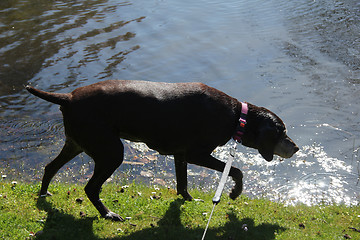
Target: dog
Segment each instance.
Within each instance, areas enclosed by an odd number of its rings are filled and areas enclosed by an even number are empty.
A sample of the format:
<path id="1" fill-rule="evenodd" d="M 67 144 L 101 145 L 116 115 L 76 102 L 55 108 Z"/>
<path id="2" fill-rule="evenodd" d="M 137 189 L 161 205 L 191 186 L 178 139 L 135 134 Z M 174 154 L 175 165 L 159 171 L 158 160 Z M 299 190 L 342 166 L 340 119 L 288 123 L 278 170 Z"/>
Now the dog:
<path id="1" fill-rule="evenodd" d="M 218 146 L 224 145 L 233 137 L 246 146 L 257 149 L 262 156 L 268 161 L 272 160 L 274 154 L 285 158 L 289 158 L 300 149 L 288 136 L 285 125 L 279 117 L 265 108 L 241 102 L 216 89 L 201 83 L 166 83 L 129 80 L 108 80 L 75 89 L 70 93 L 51 93 L 38 90 L 30 86 L 25 87 L 32 94 L 47 101 L 60 105 L 63 117 L 66 139 L 64 146 L 60 153 L 53 161 L 46 165 L 40 192 L 41 196 L 52 195 L 47 191 L 50 181 L 60 168 L 80 153 L 85 152 L 95 161 L 94 173 L 84 189 L 88 198 L 104 218 L 116 221 L 124 221 L 121 216 L 109 210 L 100 200 L 99 195 L 102 185 L 123 162 L 124 148 L 120 138 L 136 142 L 143 142 L 149 147 L 164 155 L 174 155 L 177 186 L 177 194 L 181 194 L 185 200 L 192 200 L 192 196 L 187 192 L 187 164 L 191 163 L 219 171 L 223 171 L 225 163 L 213 157 L 211 153 Z M 229 174 L 236 183 L 229 195 L 233 200 L 242 193 L 242 173 L 238 168 L 232 167 Z"/>

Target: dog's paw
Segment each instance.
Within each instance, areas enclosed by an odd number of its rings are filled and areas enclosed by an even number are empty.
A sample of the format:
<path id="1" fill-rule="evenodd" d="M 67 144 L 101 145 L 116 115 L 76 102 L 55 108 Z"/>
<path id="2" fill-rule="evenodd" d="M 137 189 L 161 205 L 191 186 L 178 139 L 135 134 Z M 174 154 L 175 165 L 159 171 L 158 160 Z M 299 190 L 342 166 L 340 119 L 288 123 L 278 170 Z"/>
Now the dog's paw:
<path id="1" fill-rule="evenodd" d="M 41 193 L 40 191 L 39 196 L 42 198 L 46 198 L 44 197 L 52 196 L 52 194 L 48 191 L 45 193 Z"/>
<path id="2" fill-rule="evenodd" d="M 123 222 L 124 220 L 121 216 L 113 212 L 108 212 L 104 217 L 105 219 L 109 219 L 113 221 L 119 221 Z"/>
<path id="3" fill-rule="evenodd" d="M 229 195 L 229 197 L 233 200 L 235 200 L 242 192 L 242 181 L 239 183 L 238 181 L 232 189 Z"/>
<path id="4" fill-rule="evenodd" d="M 193 197 L 186 191 L 181 193 L 178 192 L 177 194 L 180 195 L 178 194 L 182 195 L 183 198 L 187 201 L 192 201 L 193 199 Z"/>

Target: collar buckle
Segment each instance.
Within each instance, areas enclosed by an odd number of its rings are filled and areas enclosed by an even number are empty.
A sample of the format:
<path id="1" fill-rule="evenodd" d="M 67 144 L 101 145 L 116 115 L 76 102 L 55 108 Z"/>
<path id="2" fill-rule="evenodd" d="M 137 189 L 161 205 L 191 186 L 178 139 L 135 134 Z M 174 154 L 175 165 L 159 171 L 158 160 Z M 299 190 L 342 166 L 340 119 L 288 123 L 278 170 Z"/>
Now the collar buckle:
<path id="1" fill-rule="evenodd" d="M 245 126 L 247 122 L 246 119 L 248 111 L 248 104 L 245 102 L 241 102 L 241 112 L 240 116 L 239 123 L 236 128 L 235 135 L 234 133 L 233 139 L 239 143 L 243 142 L 242 141 L 241 139 L 245 131 Z"/>

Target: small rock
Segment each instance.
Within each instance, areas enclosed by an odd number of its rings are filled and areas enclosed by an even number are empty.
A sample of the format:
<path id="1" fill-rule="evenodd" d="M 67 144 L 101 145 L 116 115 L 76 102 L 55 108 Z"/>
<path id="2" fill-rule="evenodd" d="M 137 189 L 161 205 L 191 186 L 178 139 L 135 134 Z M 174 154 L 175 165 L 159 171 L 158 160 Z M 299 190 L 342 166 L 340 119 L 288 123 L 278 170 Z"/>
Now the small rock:
<path id="1" fill-rule="evenodd" d="M 345 234 L 344 237 L 346 239 L 352 239 L 352 237 L 347 234 Z"/>
<path id="2" fill-rule="evenodd" d="M 3 174 L 5 175 L 2 175 L 3 180 L 4 179 L 7 178 L 7 175 Z"/>
<path id="3" fill-rule="evenodd" d="M 150 178 L 155 176 L 154 175 L 151 171 L 141 171 L 140 174 L 141 176 Z"/>
<path id="4" fill-rule="evenodd" d="M 200 174 L 201 177 L 204 178 L 208 177 L 209 175 L 204 169 Z"/>
<path id="5" fill-rule="evenodd" d="M 157 200 L 161 198 L 161 196 L 153 194 L 155 195 L 149 197 L 152 199 L 153 201 L 153 199 Z"/>
<path id="6" fill-rule="evenodd" d="M 146 158 L 151 161 L 153 161 L 157 160 L 157 156 L 155 155 L 147 155 Z"/>
<path id="7" fill-rule="evenodd" d="M 163 179 L 157 178 L 155 178 L 153 182 L 153 183 L 158 184 L 164 186 L 166 185 L 166 183 Z"/>
<path id="8" fill-rule="evenodd" d="M 146 158 L 140 158 L 139 161 L 145 165 L 146 164 L 150 162 L 149 159 L 145 157 Z"/>
<path id="9" fill-rule="evenodd" d="M 247 224 L 243 224 L 242 227 L 242 228 L 244 231 L 248 231 L 248 229 Z"/>
<path id="10" fill-rule="evenodd" d="M 82 203 L 84 200 L 84 198 L 82 197 L 78 198 L 76 200 L 77 203 Z"/>
<path id="11" fill-rule="evenodd" d="M 299 227 L 305 229 L 305 226 L 302 222 L 301 224 L 300 222 Z"/>

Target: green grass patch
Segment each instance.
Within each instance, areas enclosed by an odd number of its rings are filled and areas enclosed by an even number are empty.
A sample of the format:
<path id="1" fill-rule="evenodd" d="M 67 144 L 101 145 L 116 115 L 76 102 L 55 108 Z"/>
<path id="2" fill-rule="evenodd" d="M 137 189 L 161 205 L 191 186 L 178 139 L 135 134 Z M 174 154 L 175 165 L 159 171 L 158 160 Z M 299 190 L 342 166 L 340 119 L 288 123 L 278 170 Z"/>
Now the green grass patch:
<path id="1" fill-rule="evenodd" d="M 101 196 L 105 204 L 113 211 L 128 219 L 124 222 L 114 222 L 101 218 L 84 193 L 82 185 L 52 184 L 49 189 L 54 195 L 43 199 L 38 197 L 39 185 L 23 183 L 14 184 L 2 181 L 0 185 L 0 239 L 119 239 L 143 240 L 148 239 L 201 239 L 211 210 L 213 193 L 206 193 L 196 190 L 190 191 L 194 198 L 203 198 L 204 202 L 198 201 L 185 202 L 174 190 L 161 187 L 156 188 L 139 184 L 132 184 L 125 188 L 115 184 L 105 184 Z M 253 240 L 284 239 L 345 239 L 349 236 L 353 239 L 360 239 L 360 232 L 356 231 L 360 226 L 360 206 L 347 207 L 342 205 L 320 206 L 309 207 L 304 205 L 288 206 L 263 199 L 252 199 L 242 196 L 234 202 L 224 194 L 221 201 L 216 207 L 205 239 L 249 239 Z M 80 198 L 84 198 L 83 202 L 75 201 Z M 247 231 L 243 230 L 246 223 Z"/>

